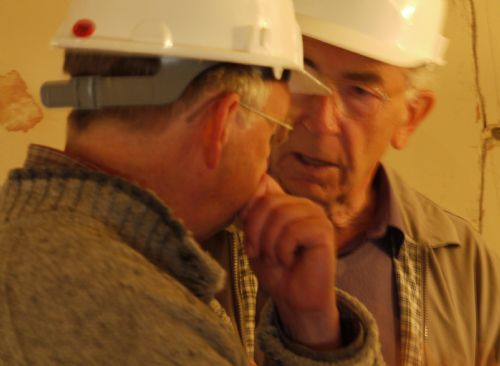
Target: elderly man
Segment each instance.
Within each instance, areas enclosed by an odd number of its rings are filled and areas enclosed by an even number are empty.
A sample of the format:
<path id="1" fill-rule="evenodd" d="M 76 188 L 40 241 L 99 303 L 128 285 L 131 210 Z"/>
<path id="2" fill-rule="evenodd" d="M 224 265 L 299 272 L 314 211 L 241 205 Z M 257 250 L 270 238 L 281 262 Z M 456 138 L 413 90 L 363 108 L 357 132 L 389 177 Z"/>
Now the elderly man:
<path id="1" fill-rule="evenodd" d="M 53 43 L 65 49 L 65 69 L 71 76 L 70 81 L 45 83 L 41 93 L 46 106 L 71 106 L 65 152 L 32 145 L 24 167 L 11 172 L 0 193 L 0 299 L 0 363 L 8 365 L 246 365 L 248 360 L 214 295 L 225 281 L 221 268 L 196 244 L 226 226 L 238 213 L 247 228 L 249 253 L 253 255 L 256 274 L 274 302 L 264 313 L 259 334 L 269 365 L 308 365 L 362 362 L 376 363 L 377 351 L 371 318 L 355 300 L 334 290 L 334 229 L 321 207 L 305 199 L 285 195 L 266 174 L 271 139 L 278 124 L 291 128 L 284 120 L 290 99 L 285 81 L 289 73 L 302 72 L 301 40 L 290 0 L 276 0 L 264 6 L 261 1 L 161 0 L 75 0 Z M 308 85 L 293 84 L 297 90 L 329 91 L 310 77 L 301 77 Z M 280 232 L 262 242 L 262 235 L 278 228 Z M 341 354 L 331 351 L 343 345 L 349 347 Z"/>
<path id="2" fill-rule="evenodd" d="M 295 128 L 287 140 L 275 142 L 270 161 L 270 172 L 288 193 L 308 198 L 323 206 L 335 228 L 338 241 L 338 262 L 336 285 L 359 298 L 374 316 L 379 327 L 382 352 L 388 365 L 495 365 L 500 363 L 500 262 L 466 221 L 448 212 L 410 188 L 379 161 L 390 144 L 397 149 L 404 148 L 412 134 L 432 108 L 436 96 L 422 84 L 431 64 L 441 64 L 446 41 L 441 34 L 444 11 L 444 1 L 429 0 L 405 1 L 371 0 L 295 0 L 296 13 L 304 36 L 305 65 L 335 91 L 331 96 L 293 95 L 290 116 Z M 243 337 L 249 353 L 252 349 L 251 334 L 255 285 L 241 257 L 234 287 L 242 294 L 236 301 Z"/>

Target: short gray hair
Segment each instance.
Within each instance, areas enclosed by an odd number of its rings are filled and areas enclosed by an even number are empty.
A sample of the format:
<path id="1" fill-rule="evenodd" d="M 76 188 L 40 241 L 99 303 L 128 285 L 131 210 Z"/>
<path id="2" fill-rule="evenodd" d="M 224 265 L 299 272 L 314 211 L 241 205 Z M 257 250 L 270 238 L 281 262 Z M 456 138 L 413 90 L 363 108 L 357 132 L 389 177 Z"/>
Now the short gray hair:
<path id="1" fill-rule="evenodd" d="M 261 68 L 257 67 L 237 65 L 233 64 L 220 64 L 210 69 L 196 77 L 188 86 L 176 103 L 182 107 L 186 108 L 195 103 L 200 96 L 208 92 L 216 93 L 233 92 L 240 95 L 242 102 L 253 106 L 258 109 L 260 109 L 269 96 L 270 90 L 269 86 L 263 81 Z M 246 115 L 249 113 L 245 110 L 240 110 L 240 113 Z M 250 119 L 245 118 L 246 122 Z"/>
<path id="2" fill-rule="evenodd" d="M 408 85 L 406 92 L 406 98 L 409 100 L 413 99 L 416 95 L 416 92 L 420 90 L 429 89 L 432 85 L 434 81 L 434 75 L 435 65 L 427 64 L 408 69 L 407 80 Z"/>

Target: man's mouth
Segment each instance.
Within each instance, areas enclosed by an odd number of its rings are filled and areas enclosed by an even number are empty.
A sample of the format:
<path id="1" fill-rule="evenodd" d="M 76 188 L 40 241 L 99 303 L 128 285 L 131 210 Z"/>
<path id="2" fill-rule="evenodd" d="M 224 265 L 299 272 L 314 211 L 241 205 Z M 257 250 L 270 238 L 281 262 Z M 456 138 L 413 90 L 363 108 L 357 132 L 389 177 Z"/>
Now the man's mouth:
<path id="1" fill-rule="evenodd" d="M 295 156 L 302 164 L 311 166 L 320 167 L 334 167 L 337 165 L 330 162 L 312 158 L 305 155 L 299 153 L 295 153 Z"/>

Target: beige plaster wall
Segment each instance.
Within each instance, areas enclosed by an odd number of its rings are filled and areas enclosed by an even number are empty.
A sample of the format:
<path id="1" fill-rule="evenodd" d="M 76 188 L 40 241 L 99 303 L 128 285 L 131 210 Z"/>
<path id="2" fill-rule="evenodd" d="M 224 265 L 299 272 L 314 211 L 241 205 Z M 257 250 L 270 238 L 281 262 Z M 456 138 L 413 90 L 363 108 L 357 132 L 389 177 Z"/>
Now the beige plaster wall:
<path id="1" fill-rule="evenodd" d="M 468 219 L 482 232 L 489 243 L 500 253 L 500 143 L 492 143 L 485 140 L 484 128 L 500 123 L 500 4 L 498 0 L 449 0 L 449 14 L 446 34 L 451 40 L 446 66 L 436 71 L 435 88 L 438 95 L 438 103 L 434 112 L 415 135 L 408 148 L 401 152 L 389 152 L 386 161 L 393 166 L 416 188 L 452 211 Z M 30 92 L 38 100 L 38 89 L 45 80 L 61 78 L 61 52 L 48 48 L 48 43 L 67 7 L 68 0 L 37 1 L 33 0 L 0 0 L 0 76 L 13 69 L 17 70 L 26 81 Z M 0 182 L 9 169 L 22 163 L 28 143 L 33 142 L 61 148 L 64 140 L 64 121 L 67 110 L 44 110 L 45 116 L 42 122 L 29 132 L 8 133 L 0 128 Z"/>
<path id="2" fill-rule="evenodd" d="M 478 20 L 478 53 L 480 68 L 479 81 L 484 101 L 483 124 L 490 128 L 500 128 L 500 2 L 496 0 L 483 0 L 478 2 L 477 10 Z M 500 136 L 498 140 L 485 141 L 484 183 L 483 212 L 483 221 L 482 232 L 486 239 L 500 252 Z"/>
<path id="3" fill-rule="evenodd" d="M 68 0 L 60 0 L 41 1 L 33 0 L 0 0 L 0 75 L 4 75 L 12 70 L 17 70 L 28 86 L 28 91 L 36 100 L 40 104 L 38 93 L 41 84 L 45 81 L 51 79 L 59 79 L 63 76 L 60 71 L 62 67 L 62 52 L 48 47 L 49 39 L 55 31 L 66 10 Z M 67 112 L 63 110 L 44 110 L 44 119 L 29 132 L 7 132 L 0 126 L 0 181 L 3 181 L 8 170 L 12 167 L 22 164 L 27 145 L 31 142 L 43 144 L 60 148 L 63 146 L 65 127 L 64 123 Z"/>

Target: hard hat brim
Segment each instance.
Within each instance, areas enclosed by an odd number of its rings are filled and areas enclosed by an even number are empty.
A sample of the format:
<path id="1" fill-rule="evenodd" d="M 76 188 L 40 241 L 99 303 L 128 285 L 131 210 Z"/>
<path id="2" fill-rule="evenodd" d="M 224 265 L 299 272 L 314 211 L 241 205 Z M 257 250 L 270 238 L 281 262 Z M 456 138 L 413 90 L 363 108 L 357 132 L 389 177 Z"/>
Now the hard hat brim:
<path id="1" fill-rule="evenodd" d="M 410 68 L 431 63 L 441 65 L 445 63 L 442 56 L 444 55 L 448 42 L 446 38 L 442 37 L 436 40 L 435 45 L 426 53 L 416 53 L 398 44 L 390 45 L 386 42 L 381 42 L 370 35 L 364 34 L 348 28 L 310 16 L 296 14 L 303 36 L 307 36 L 360 55 L 379 61 L 396 66 Z"/>
<path id="2" fill-rule="evenodd" d="M 332 90 L 318 79 L 310 73 L 305 70 L 292 70 L 289 85 L 290 90 L 292 93 L 301 94 L 324 95 L 324 96 L 332 94 Z"/>

